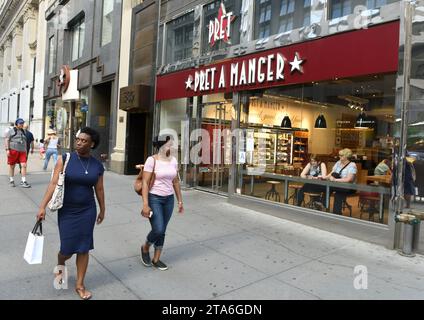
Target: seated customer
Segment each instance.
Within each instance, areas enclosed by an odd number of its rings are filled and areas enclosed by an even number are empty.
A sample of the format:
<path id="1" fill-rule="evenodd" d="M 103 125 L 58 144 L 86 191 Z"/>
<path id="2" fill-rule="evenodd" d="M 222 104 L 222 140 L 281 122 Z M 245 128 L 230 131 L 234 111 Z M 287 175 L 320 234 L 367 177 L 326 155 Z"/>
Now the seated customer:
<path id="1" fill-rule="evenodd" d="M 355 183 L 356 181 L 357 168 L 355 163 L 350 161 L 350 159 L 352 156 L 352 150 L 345 148 L 339 152 L 340 159 L 334 166 L 330 174 L 325 178 L 331 181 L 337 182 L 350 183 Z M 341 215 L 342 213 L 342 204 L 345 200 L 348 195 L 356 192 L 356 190 L 352 190 L 343 188 L 335 188 L 330 188 L 330 193 L 335 192 L 334 202 L 333 213 Z"/>
<path id="2" fill-rule="evenodd" d="M 310 155 L 310 162 L 306 165 L 301 174 L 301 177 L 306 179 L 320 179 L 323 177 L 327 176 L 327 172 L 326 165 L 318 159 L 316 155 Z M 298 192 L 297 197 L 297 205 L 300 206 L 304 199 L 304 192 L 321 193 L 325 193 L 325 186 L 318 185 L 306 183 Z"/>
<path id="3" fill-rule="evenodd" d="M 391 163 L 389 159 L 383 159 L 376 167 L 374 170 L 374 175 L 382 176 L 391 174 Z"/>

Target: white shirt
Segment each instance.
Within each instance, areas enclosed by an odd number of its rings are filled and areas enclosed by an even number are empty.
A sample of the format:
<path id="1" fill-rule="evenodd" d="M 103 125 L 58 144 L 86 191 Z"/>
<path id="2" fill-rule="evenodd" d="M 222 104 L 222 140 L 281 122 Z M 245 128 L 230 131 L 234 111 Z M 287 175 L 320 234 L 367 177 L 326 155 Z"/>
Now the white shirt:
<path id="1" fill-rule="evenodd" d="M 48 147 L 46 148 L 51 149 L 57 149 L 57 147 L 59 140 L 58 138 L 51 138 L 49 141 Z"/>

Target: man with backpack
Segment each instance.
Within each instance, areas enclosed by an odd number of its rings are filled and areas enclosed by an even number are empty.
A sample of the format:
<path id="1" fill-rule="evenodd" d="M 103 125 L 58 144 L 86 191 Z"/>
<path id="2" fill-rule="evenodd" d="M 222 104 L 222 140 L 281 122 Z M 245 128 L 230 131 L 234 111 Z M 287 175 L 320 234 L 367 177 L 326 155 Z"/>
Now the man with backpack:
<path id="1" fill-rule="evenodd" d="M 15 125 L 6 135 L 5 140 L 5 147 L 7 154 L 9 168 L 10 186 L 15 187 L 14 177 L 14 173 L 16 164 L 21 164 L 22 168 L 21 176 L 22 182 L 21 180 L 20 186 L 24 188 L 29 188 L 31 187 L 26 180 L 27 162 L 27 142 L 25 132 L 23 128 L 25 121 L 20 118 L 16 120 Z"/>

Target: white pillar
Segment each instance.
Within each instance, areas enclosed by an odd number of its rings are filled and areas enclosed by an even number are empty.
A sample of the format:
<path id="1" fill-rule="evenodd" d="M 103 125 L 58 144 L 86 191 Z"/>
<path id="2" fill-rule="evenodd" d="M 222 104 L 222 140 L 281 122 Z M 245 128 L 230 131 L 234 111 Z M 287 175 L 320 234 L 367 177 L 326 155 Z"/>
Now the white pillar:
<path id="1" fill-rule="evenodd" d="M 10 92 L 11 96 L 9 110 L 9 117 L 10 121 L 15 121 L 18 116 L 18 98 L 20 86 L 21 67 L 22 61 L 22 26 L 19 24 L 17 24 L 12 32 L 12 38 L 11 61 L 11 87 Z"/>
<path id="2" fill-rule="evenodd" d="M 45 64 L 46 48 L 46 44 L 47 24 L 45 18 L 45 12 L 47 8 L 47 4 L 45 0 L 40 0 L 38 8 L 37 35 L 36 65 L 35 74 L 34 93 L 33 97 L 34 101 L 33 117 L 31 125 L 31 130 L 35 139 L 39 139 L 43 137 L 43 121 L 44 99 L 43 88 L 44 90 L 44 75 L 46 63 Z"/>
<path id="3" fill-rule="evenodd" d="M 10 79 L 11 59 L 11 38 L 7 38 L 4 44 L 4 50 L 3 65 L 1 66 L 3 71 L 3 73 L 2 94 L 9 94 L 10 86 Z"/>
<path id="4" fill-rule="evenodd" d="M 4 132 L 6 124 L 7 124 L 7 116 L 5 117 L 3 98 L 3 68 L 2 68 L 4 64 L 4 49 L 2 46 L 0 49 L 0 133 Z"/>
<path id="5" fill-rule="evenodd" d="M 132 20 L 132 0 L 123 0 L 122 11 L 121 34 L 120 62 L 119 69 L 119 89 L 128 86 L 128 77 L 130 69 L 131 28 Z M 111 158 L 113 166 L 112 170 L 114 169 L 123 174 L 125 159 L 126 129 L 127 123 L 127 113 L 118 109 L 117 115 L 118 119 L 123 119 L 123 121 L 117 120 L 116 140 L 116 144 L 111 155 Z M 119 98 L 118 100 L 118 108 L 119 106 Z"/>
<path id="6" fill-rule="evenodd" d="M 23 18 L 24 22 L 23 27 L 22 62 L 20 85 L 20 101 L 19 116 L 30 123 L 31 89 L 33 85 L 34 61 L 37 36 L 37 25 L 36 16 L 37 12 L 35 7 L 32 5 L 28 5 L 24 10 Z"/>

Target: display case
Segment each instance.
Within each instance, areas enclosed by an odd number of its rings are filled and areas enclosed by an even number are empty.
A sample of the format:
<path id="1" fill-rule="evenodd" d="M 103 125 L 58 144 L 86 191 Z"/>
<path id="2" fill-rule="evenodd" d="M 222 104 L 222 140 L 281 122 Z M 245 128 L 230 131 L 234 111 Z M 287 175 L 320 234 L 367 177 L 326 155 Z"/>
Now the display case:
<path id="1" fill-rule="evenodd" d="M 293 157 L 293 132 L 284 132 L 284 130 L 274 128 L 272 129 L 261 128 L 260 130 L 256 130 L 253 134 L 254 144 L 254 149 L 252 152 L 252 162 L 253 166 L 266 166 L 266 172 L 280 173 L 284 169 L 291 165 Z"/>

